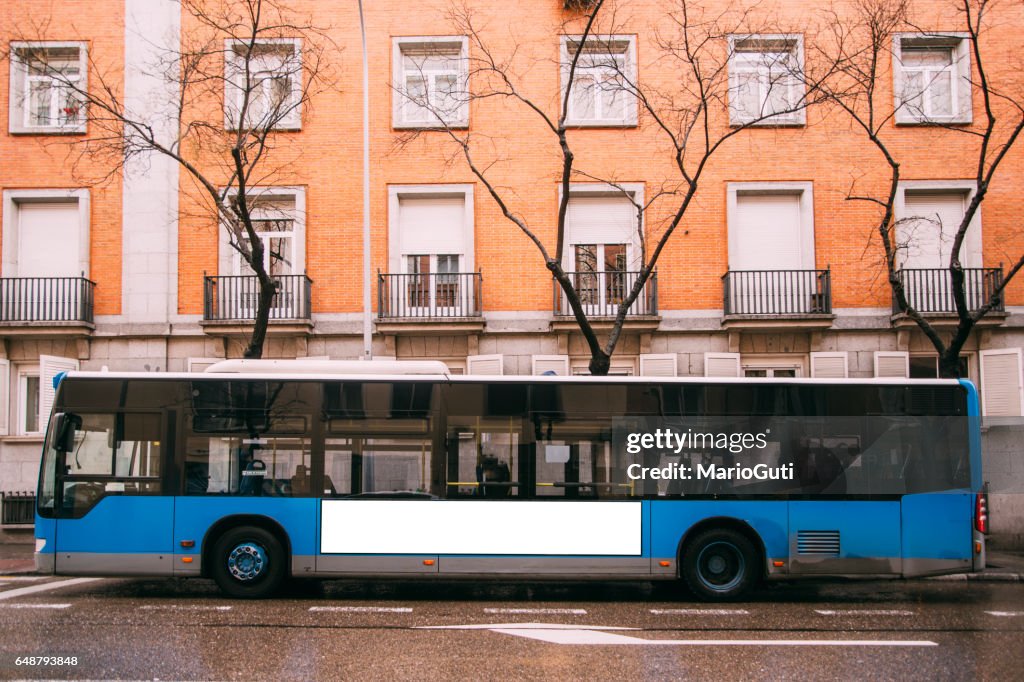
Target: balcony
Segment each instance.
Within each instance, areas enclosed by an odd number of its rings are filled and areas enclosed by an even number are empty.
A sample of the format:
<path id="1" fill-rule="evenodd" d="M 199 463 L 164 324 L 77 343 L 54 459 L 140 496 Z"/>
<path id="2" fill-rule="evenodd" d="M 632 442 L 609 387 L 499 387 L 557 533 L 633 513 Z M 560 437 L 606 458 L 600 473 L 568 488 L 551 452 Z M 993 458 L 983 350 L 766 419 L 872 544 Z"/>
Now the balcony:
<path id="1" fill-rule="evenodd" d="M 56 335 L 89 333 L 93 328 L 93 307 L 95 283 L 83 277 L 16 277 L 12 278 L 0 278 L 0 325 L 5 335 L 56 334 Z"/>
<path id="2" fill-rule="evenodd" d="M 481 330 L 484 324 L 481 307 L 482 285 L 482 276 L 481 272 L 457 273 L 405 273 L 395 274 L 378 272 L 378 329 L 385 333 L 393 333 L 405 329 L 415 329 L 417 334 L 432 328 L 436 331 Z"/>
<path id="3" fill-rule="evenodd" d="M 903 286 L 909 305 L 925 316 L 944 317 L 956 317 L 956 309 L 954 301 L 952 280 L 948 269 L 937 268 L 933 269 L 901 269 L 895 274 Z M 976 310 L 989 300 L 998 287 L 1002 284 L 1003 273 L 1001 268 L 964 268 L 964 287 L 967 306 L 970 311 Z M 1001 298 L 990 313 L 994 320 L 1001 320 L 1005 312 L 1004 302 Z M 893 295 L 892 308 L 894 318 L 905 318 Z"/>
<path id="4" fill-rule="evenodd" d="M 640 275 L 639 271 L 578 271 L 566 273 L 578 294 L 584 311 L 589 319 L 600 326 L 612 322 L 618 313 L 621 304 L 632 290 Z M 643 289 L 626 313 L 625 324 L 627 328 L 657 327 L 658 322 L 657 285 L 657 273 L 653 272 L 644 284 Z M 572 309 L 559 283 L 555 280 L 553 284 L 553 310 L 555 317 L 554 328 L 572 328 L 576 325 Z"/>
<path id="5" fill-rule="evenodd" d="M 249 327 L 256 315 L 259 298 L 259 279 L 254 276 L 204 276 L 204 309 L 203 324 L 208 332 L 229 331 L 233 328 Z M 311 290 L 312 280 L 304 275 L 280 275 L 273 278 L 279 287 L 272 302 L 269 314 L 271 331 L 284 332 L 307 330 L 312 326 L 311 313 Z"/>
<path id="6" fill-rule="evenodd" d="M 832 310 L 830 270 L 810 270 L 728 271 L 723 276 L 724 327 L 770 327 L 775 326 L 821 328 L 830 326 L 833 317 Z"/>

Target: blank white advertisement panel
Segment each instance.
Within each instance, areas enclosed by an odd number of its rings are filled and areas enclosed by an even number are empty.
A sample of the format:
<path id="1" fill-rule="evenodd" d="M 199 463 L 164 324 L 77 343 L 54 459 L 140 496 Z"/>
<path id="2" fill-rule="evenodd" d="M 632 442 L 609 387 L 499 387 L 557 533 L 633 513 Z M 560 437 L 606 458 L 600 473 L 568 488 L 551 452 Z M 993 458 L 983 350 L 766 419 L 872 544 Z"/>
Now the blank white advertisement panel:
<path id="1" fill-rule="evenodd" d="M 321 552 L 325 554 L 403 554 L 640 556 L 642 548 L 642 502 L 595 502 L 577 503 L 538 501 L 471 501 L 377 500 L 323 500 L 322 505 Z"/>

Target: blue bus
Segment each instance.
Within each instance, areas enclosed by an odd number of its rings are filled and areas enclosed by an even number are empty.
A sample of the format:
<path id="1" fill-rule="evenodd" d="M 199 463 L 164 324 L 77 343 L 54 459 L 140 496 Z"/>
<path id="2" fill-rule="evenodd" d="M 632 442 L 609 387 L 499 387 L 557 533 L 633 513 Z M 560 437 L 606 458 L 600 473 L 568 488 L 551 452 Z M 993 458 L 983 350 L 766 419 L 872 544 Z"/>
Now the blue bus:
<path id="1" fill-rule="evenodd" d="M 202 373 L 71 372 L 60 377 L 45 442 L 37 497 L 36 562 L 41 572 L 63 575 L 210 577 L 231 597 L 264 597 L 294 578 L 425 578 L 678 580 L 703 600 L 735 600 L 764 580 L 819 576 L 912 577 L 983 569 L 987 515 L 981 480 L 978 397 L 972 383 L 953 380 L 848 380 L 473 376 L 450 375 L 442 363 L 275 361 L 225 361 Z"/>

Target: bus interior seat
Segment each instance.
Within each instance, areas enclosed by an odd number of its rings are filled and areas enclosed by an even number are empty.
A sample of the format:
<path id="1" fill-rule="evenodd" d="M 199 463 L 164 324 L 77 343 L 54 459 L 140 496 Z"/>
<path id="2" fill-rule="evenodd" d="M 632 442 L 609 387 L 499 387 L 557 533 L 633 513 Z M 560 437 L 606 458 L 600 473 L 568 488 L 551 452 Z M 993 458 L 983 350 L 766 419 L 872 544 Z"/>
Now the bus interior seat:
<path id="1" fill-rule="evenodd" d="M 266 465 L 262 460 L 254 459 L 247 464 L 242 476 L 242 479 L 239 485 L 239 493 L 243 495 L 258 495 L 262 493 L 266 476 Z M 250 474 L 247 477 L 246 472 L 265 472 L 261 475 Z"/>

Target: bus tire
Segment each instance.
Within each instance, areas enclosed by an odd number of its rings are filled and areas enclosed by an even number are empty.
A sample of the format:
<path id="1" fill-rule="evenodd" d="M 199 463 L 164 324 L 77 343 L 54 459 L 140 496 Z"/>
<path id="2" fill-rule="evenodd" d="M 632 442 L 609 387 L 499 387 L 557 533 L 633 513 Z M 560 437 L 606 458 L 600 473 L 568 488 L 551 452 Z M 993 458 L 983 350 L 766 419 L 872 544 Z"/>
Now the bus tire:
<path id="1" fill-rule="evenodd" d="M 276 592 L 286 575 L 286 555 L 281 543 L 274 534 L 262 528 L 251 526 L 239 526 L 228 530 L 218 538 L 214 547 L 211 575 L 221 590 L 229 596 L 241 598 L 265 598 Z"/>
<path id="2" fill-rule="evenodd" d="M 758 553 L 754 545 L 746 535 L 735 530 L 724 528 L 704 530 L 686 543 L 681 556 L 681 575 L 691 592 L 700 599 L 707 601 L 728 601 L 737 599 L 746 593 L 757 581 Z"/>

